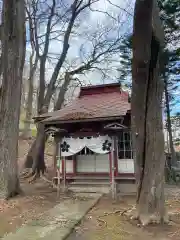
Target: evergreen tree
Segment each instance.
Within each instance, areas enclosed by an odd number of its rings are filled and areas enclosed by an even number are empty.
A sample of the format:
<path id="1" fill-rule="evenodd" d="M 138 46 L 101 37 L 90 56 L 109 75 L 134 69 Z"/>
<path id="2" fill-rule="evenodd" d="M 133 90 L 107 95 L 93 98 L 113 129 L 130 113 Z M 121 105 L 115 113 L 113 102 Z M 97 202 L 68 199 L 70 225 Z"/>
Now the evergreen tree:
<path id="1" fill-rule="evenodd" d="M 131 69 L 132 63 L 132 35 L 130 35 L 126 37 L 128 38 L 123 39 L 122 43 L 120 47 L 120 54 L 121 52 L 120 60 L 120 64 L 122 66 L 118 69 L 119 73 L 119 80 L 123 83 L 128 86 L 131 86 L 131 75 L 132 67 Z"/>
<path id="2" fill-rule="evenodd" d="M 177 41 L 180 36 L 180 7 L 179 0 L 159 0 L 158 2 L 160 9 L 160 16 L 163 23 L 165 35 L 165 47 L 161 56 L 161 74 L 164 81 L 165 91 L 165 97 L 167 120 L 167 125 L 169 134 L 170 142 L 170 147 L 172 155 L 172 161 L 174 165 L 176 161 L 175 156 L 173 145 L 170 115 L 170 111 L 174 104 L 177 104 L 177 99 L 176 94 L 179 89 L 180 75 L 180 48 Z M 121 54 L 120 67 L 118 70 L 119 74 L 119 81 L 126 86 L 131 87 L 131 78 L 132 72 L 131 74 L 132 56 L 132 35 L 128 35 L 122 42 L 120 49 Z"/>
<path id="3" fill-rule="evenodd" d="M 170 80 L 169 84 L 172 88 L 172 84 L 177 89 L 177 84 L 180 80 L 180 66 L 179 62 L 180 56 L 180 46 L 176 43 L 180 37 L 180 4 L 179 0 L 158 0 L 160 11 L 160 16 L 163 23 L 165 35 L 165 49 L 163 55 L 165 67 L 163 70 L 169 76 Z M 130 35 L 125 37 L 120 47 L 121 57 L 120 64 L 122 65 L 118 68 L 119 74 L 119 80 L 124 83 L 130 85 L 131 77 L 132 54 L 132 35 Z"/>
<path id="4" fill-rule="evenodd" d="M 180 36 L 180 4 L 179 0 L 158 0 L 158 2 L 160 10 L 160 15 L 161 19 L 163 22 L 165 34 L 166 43 L 175 46 Z"/>

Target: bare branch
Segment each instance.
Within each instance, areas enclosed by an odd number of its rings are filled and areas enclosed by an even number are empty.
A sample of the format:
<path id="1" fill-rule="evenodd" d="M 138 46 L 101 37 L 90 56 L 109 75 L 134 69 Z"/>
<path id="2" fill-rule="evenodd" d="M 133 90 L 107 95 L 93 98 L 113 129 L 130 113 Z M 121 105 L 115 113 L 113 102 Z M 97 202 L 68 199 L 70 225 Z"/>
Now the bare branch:
<path id="1" fill-rule="evenodd" d="M 133 17 L 133 14 L 128 11 L 124 8 L 123 8 L 118 5 L 111 2 L 111 0 L 107 0 L 112 6 L 116 7 L 121 10 L 125 12 L 130 16 Z"/>
<path id="2" fill-rule="evenodd" d="M 52 0 L 53 2 L 50 13 L 48 20 L 46 29 L 45 40 L 44 49 L 43 56 L 47 56 L 48 51 L 49 47 L 49 41 L 51 30 L 51 25 L 55 10 L 56 1 L 54 0 Z"/>
<path id="3" fill-rule="evenodd" d="M 51 99 L 53 93 L 55 89 L 55 84 L 60 70 L 65 60 L 69 47 L 69 41 L 70 35 L 72 31 L 73 26 L 76 19 L 81 12 L 92 4 L 92 3 L 97 2 L 97 0 L 91 1 L 93 0 L 89 0 L 86 4 L 82 5 L 83 1 L 74 0 L 73 4 L 71 6 L 72 14 L 66 30 L 63 41 L 63 47 L 61 55 L 57 63 L 51 78 L 47 91 L 44 102 L 44 104 L 46 107 L 48 106 Z"/>
<path id="4" fill-rule="evenodd" d="M 108 55 L 114 54 L 119 51 L 119 48 L 121 39 L 118 39 L 111 44 L 109 43 L 105 40 L 102 42 L 97 43 L 97 45 L 95 45 L 93 50 L 92 53 L 91 58 L 85 63 L 84 63 L 75 69 L 70 71 L 69 72 L 70 75 L 81 74 L 85 71 L 87 71 L 95 67 L 93 66 L 100 63 L 104 60 L 100 58 L 102 57 L 106 57 Z M 97 51 L 99 50 L 98 47 L 101 46 L 102 46 L 102 48 L 106 46 L 106 43 L 108 47 L 104 49 L 101 50 L 103 51 Z"/>

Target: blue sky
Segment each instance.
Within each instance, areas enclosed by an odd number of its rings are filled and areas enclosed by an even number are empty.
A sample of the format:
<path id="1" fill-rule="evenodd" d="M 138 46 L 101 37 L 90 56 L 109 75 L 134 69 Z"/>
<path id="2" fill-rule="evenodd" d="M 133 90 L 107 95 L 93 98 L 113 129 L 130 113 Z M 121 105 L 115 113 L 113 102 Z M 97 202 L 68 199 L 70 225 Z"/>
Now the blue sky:
<path id="1" fill-rule="evenodd" d="M 77 66 L 83 61 L 88 58 L 88 55 L 91 51 L 91 37 L 94 33 L 98 33 L 99 27 L 103 27 L 108 29 L 112 28 L 112 29 L 107 39 L 113 38 L 117 36 L 118 34 L 122 36 L 127 32 L 131 31 L 132 27 L 132 17 L 129 17 L 126 12 L 121 9 L 122 8 L 126 9 L 132 13 L 134 4 L 132 0 L 99 0 L 91 7 L 93 11 L 88 11 L 89 14 L 85 13 L 81 16 L 80 23 L 78 27 L 78 36 L 71 37 L 70 42 L 70 47 L 68 52 L 67 61 L 69 65 Z M 100 72 L 95 70 L 81 76 L 79 76 L 83 82 L 95 84 L 98 83 L 102 83 L 102 76 Z M 112 61 L 108 63 L 109 78 L 103 79 L 105 81 L 115 81 L 116 77 L 116 73 L 115 69 L 119 63 L 119 55 L 116 55 Z M 60 42 L 63 39 L 59 37 L 58 39 L 51 41 L 50 46 L 50 51 L 51 55 L 60 53 L 62 46 Z M 51 60 L 51 63 L 47 62 L 47 66 L 46 69 L 48 69 L 46 76 L 48 81 L 52 73 L 56 60 Z M 27 53 L 31 52 L 30 44 L 27 44 Z M 58 30 L 58 28 L 61 28 L 61 24 L 54 26 L 54 30 Z M 45 29 L 45 23 L 44 26 L 42 25 L 40 30 L 42 34 Z M 107 68 L 107 62 L 102 67 Z M 73 1 L 68 0 L 68 5 L 71 2 Z M 67 1 L 63 0 L 66 4 Z M 84 48 L 84 51 L 81 50 Z M 106 12 L 107 14 L 103 13 Z"/>
<path id="2" fill-rule="evenodd" d="M 88 53 L 91 52 L 91 35 L 99 31 L 99 26 L 103 26 L 108 28 L 113 27 L 113 28 L 108 37 L 109 39 L 116 37 L 117 33 L 122 36 L 131 32 L 132 30 L 133 18 L 126 13 L 126 12 L 122 10 L 123 8 L 133 14 L 134 6 L 134 0 L 100 0 L 92 6 L 93 11 L 87 12 L 81 16 L 80 23 L 78 27 L 78 35 L 71 37 L 70 42 L 70 47 L 68 53 L 67 59 L 67 63 L 66 67 L 69 65 L 75 67 L 79 65 L 88 58 Z M 100 71 L 95 70 L 78 77 L 85 84 L 97 84 L 105 82 L 112 82 L 116 81 L 117 77 L 117 73 L 116 69 L 119 65 L 120 57 L 121 56 L 117 55 L 113 57 L 112 61 L 107 63 L 101 64 L 101 68 L 107 68 L 107 77 L 104 79 Z M 60 42 L 61 38 L 60 37 L 56 40 L 52 40 L 50 44 L 50 55 L 57 54 L 61 53 L 62 46 Z M 55 64 L 56 64 L 56 60 L 51 60 L 51 62 L 47 62 L 46 71 L 46 75 L 47 83 L 50 78 Z M 179 92 L 178 90 L 175 99 L 175 104 L 172 110 L 172 115 L 179 111 L 180 107 L 180 101 Z M 27 42 L 27 59 L 31 50 L 30 46 Z M 116 21 L 112 20 L 114 19 L 121 20 L 119 26 L 116 26 Z M 69 0 L 65 0 L 63 4 L 69 4 L 73 1 Z M 41 25 L 41 30 L 42 34 L 45 29 L 45 25 Z M 61 29 L 61 26 L 56 25 L 54 29 L 55 30 Z M 46 4 L 50 2 L 50 0 L 46 0 Z M 107 12 L 108 14 L 100 13 L 102 12 Z M 27 36 L 29 35 L 27 30 Z M 64 70 L 62 69 L 62 75 Z M 62 3 L 63 1 L 59 1 Z"/>

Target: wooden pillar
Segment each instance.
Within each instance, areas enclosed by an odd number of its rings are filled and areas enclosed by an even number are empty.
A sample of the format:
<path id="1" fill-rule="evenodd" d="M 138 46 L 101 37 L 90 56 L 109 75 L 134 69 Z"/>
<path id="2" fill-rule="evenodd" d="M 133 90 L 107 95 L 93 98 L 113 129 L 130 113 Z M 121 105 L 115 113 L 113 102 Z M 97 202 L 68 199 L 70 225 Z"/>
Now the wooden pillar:
<path id="1" fill-rule="evenodd" d="M 115 176 L 118 176 L 118 140 L 117 136 L 115 136 L 114 147 L 114 155 L 115 167 L 114 165 L 115 169 Z"/>
<path id="2" fill-rule="evenodd" d="M 73 174 L 75 177 L 76 173 L 76 155 L 73 155 Z"/>
<path id="3" fill-rule="evenodd" d="M 56 176 L 57 172 L 57 165 L 59 150 L 59 140 L 57 136 L 54 136 L 54 146 L 53 161 L 53 168 L 54 176 Z"/>
<path id="4" fill-rule="evenodd" d="M 109 174 L 110 180 L 110 184 L 112 184 L 112 154 L 113 153 L 109 152 Z"/>
<path id="5" fill-rule="evenodd" d="M 63 173 L 64 187 L 64 192 L 66 189 L 66 157 L 64 157 L 63 160 Z"/>
<path id="6" fill-rule="evenodd" d="M 64 181 L 64 157 L 61 157 L 61 162 L 62 166 L 61 164 L 62 168 L 62 177 Z"/>
<path id="7" fill-rule="evenodd" d="M 115 144 L 116 140 L 116 137 L 114 136 L 112 136 L 112 141 L 111 156 L 111 177 L 112 175 L 111 180 L 111 187 L 112 195 L 112 199 L 116 199 L 116 189 L 115 174 L 115 148 L 116 142 Z"/>
<path id="8" fill-rule="evenodd" d="M 118 138 L 114 137 L 116 139 L 112 140 L 114 139 L 111 140 L 114 141 L 114 149 L 112 153 L 112 150 L 109 154 L 110 171 L 109 176 L 110 174 L 110 182 L 112 185 L 112 179 L 113 173 L 114 172 L 114 176 L 117 176 L 118 174 L 118 144 L 117 139 Z M 113 171 L 112 170 L 113 164 L 112 162 L 114 158 L 114 171 Z"/>
<path id="9" fill-rule="evenodd" d="M 60 138 L 57 145 L 58 147 L 57 146 L 58 150 L 58 154 L 57 158 L 58 164 L 58 169 L 57 167 L 57 161 L 56 163 L 56 167 L 58 170 L 57 171 L 58 186 L 57 193 L 57 194 L 59 198 L 60 192 L 60 188 L 61 178 L 60 180 L 61 175 L 61 171 L 60 166 L 63 166 L 60 164 L 61 160 L 61 149 L 60 145 L 61 143 Z"/>

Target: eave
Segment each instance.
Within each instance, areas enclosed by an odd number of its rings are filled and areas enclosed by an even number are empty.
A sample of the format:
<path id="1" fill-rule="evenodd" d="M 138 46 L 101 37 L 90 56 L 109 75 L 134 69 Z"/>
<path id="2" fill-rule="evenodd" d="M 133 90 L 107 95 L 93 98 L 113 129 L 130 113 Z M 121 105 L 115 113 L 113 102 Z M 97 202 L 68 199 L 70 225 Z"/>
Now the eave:
<path id="1" fill-rule="evenodd" d="M 125 117 L 123 116 L 115 116 L 111 117 L 97 118 L 78 119 L 80 120 L 59 120 L 47 122 L 49 121 L 47 120 L 42 121 L 43 124 L 48 125 L 59 125 L 67 123 L 74 123 L 89 122 L 98 122 L 103 121 L 101 122 L 106 121 L 117 120 L 121 120 Z"/>

